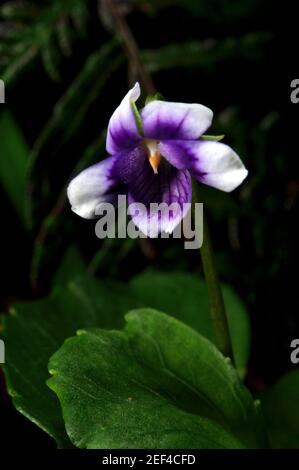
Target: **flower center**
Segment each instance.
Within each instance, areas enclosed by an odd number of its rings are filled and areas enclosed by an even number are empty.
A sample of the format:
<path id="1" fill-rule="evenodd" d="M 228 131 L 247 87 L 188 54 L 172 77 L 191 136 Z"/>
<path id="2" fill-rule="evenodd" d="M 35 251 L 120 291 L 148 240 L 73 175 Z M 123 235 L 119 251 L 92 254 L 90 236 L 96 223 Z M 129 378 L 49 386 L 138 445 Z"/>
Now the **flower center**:
<path id="1" fill-rule="evenodd" d="M 149 162 L 155 174 L 159 173 L 158 172 L 158 167 L 160 163 L 161 159 L 161 154 L 158 146 L 159 142 L 155 140 L 149 139 L 145 139 L 143 142 L 145 146 L 149 160 Z"/>

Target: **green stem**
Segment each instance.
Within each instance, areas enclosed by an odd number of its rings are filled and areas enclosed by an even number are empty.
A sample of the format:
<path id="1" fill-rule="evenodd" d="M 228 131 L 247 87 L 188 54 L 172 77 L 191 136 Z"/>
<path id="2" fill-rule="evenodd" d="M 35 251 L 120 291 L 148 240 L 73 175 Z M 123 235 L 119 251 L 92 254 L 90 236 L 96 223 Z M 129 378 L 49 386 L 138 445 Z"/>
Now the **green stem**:
<path id="1" fill-rule="evenodd" d="M 207 223 L 204 221 L 203 228 L 203 243 L 200 251 L 203 268 L 204 273 L 207 285 L 210 305 L 210 313 L 213 321 L 216 343 L 220 351 L 226 356 L 232 357 L 232 348 L 227 319 L 220 283 L 216 269 L 213 251 L 211 244 Z"/>
<path id="2" fill-rule="evenodd" d="M 207 284 L 211 317 L 213 322 L 216 345 L 223 354 L 233 359 L 232 347 L 228 324 L 223 297 L 216 267 L 213 250 L 210 239 L 208 224 L 204 218 L 203 225 L 203 243 L 200 249 L 202 263 L 205 279 Z M 196 188 L 193 188 L 194 202 L 197 202 L 197 193 Z"/>
<path id="3" fill-rule="evenodd" d="M 221 289 L 216 269 L 208 231 L 207 224 L 204 224 L 203 244 L 201 248 L 201 255 L 204 273 L 206 279 L 208 290 L 210 305 L 210 312 L 214 326 L 216 343 L 219 349 L 223 354 L 232 358 L 232 349 L 228 326 Z M 155 92 L 155 87 L 150 74 L 144 65 L 141 58 L 139 49 L 134 37 L 125 19 L 119 10 L 114 0 L 106 0 L 106 4 L 114 21 L 115 27 L 123 44 L 130 63 L 134 65 L 148 95 L 153 95 Z M 194 188 L 193 194 L 196 194 L 196 189 Z"/>

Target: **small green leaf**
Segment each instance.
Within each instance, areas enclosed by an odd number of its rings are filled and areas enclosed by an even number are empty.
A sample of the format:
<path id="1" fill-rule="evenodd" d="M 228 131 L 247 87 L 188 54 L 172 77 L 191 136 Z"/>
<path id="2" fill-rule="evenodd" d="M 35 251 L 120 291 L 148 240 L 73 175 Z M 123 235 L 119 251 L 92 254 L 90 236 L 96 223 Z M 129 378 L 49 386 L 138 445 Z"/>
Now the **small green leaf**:
<path id="1" fill-rule="evenodd" d="M 154 101 L 158 100 L 163 101 L 164 99 L 163 95 L 160 93 L 158 92 L 153 95 L 149 95 L 146 99 L 145 104 L 146 105 L 152 102 L 153 101 Z"/>
<path id="2" fill-rule="evenodd" d="M 142 136 L 144 136 L 144 133 L 142 121 L 140 114 L 134 101 L 132 100 L 130 100 L 130 102 L 136 125 L 139 133 Z"/>
<path id="3" fill-rule="evenodd" d="M 49 369 L 53 376 L 48 382 L 50 388 L 56 392 L 61 403 L 67 431 L 71 440 L 76 446 L 84 448 L 233 448 L 241 447 L 240 438 L 246 446 L 259 446 L 256 409 L 249 393 L 240 381 L 236 372 L 224 359 L 214 345 L 187 326 L 164 314 L 150 309 L 141 309 L 130 312 L 126 317 L 128 324 L 123 332 L 98 330 L 80 331 L 78 337 L 68 339 L 50 360 Z"/>
<path id="4" fill-rule="evenodd" d="M 202 135 L 200 138 L 200 140 L 215 141 L 220 141 L 226 136 L 224 135 L 220 135 L 216 136 L 210 135 Z"/>

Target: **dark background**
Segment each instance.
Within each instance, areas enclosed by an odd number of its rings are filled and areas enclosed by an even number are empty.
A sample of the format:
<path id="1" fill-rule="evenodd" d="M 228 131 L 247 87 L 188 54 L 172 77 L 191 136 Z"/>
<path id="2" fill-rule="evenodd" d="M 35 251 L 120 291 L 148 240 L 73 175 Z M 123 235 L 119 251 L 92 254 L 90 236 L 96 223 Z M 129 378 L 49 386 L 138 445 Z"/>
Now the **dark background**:
<path id="1" fill-rule="evenodd" d="M 247 306 L 252 321 L 252 351 L 246 384 L 254 391 L 272 383 L 293 366 L 290 361 L 290 341 L 299 336 L 297 259 L 298 221 L 296 214 L 299 184 L 296 171 L 299 106 L 290 102 L 290 82 L 298 76 L 297 42 L 298 38 L 297 18 L 292 5 L 263 1 L 184 1 L 178 2 L 137 2 L 137 7 L 122 1 L 128 12 L 128 21 L 141 49 L 158 49 L 169 44 L 180 44 L 190 41 L 217 44 L 204 54 L 202 63 L 188 63 L 188 48 L 183 66 L 181 57 L 177 57 L 177 65 L 154 73 L 154 84 L 167 100 L 204 103 L 215 112 L 215 123 L 209 133 L 226 134 L 226 141 L 236 149 L 250 172 L 245 184 L 230 196 L 207 188 L 202 188 L 221 280 L 232 284 Z M 90 141 L 95 139 L 106 125 L 111 113 L 127 89 L 128 71 L 125 62 L 108 81 L 104 91 L 92 105 L 80 129 L 66 145 L 57 146 L 57 138 L 49 142 L 43 150 L 44 156 L 34 172 L 36 198 L 35 217 L 30 231 L 24 229 L 5 191 L 0 188 L 0 209 L 2 214 L 0 255 L 2 276 L 1 287 L 1 308 L 4 312 L 14 300 L 36 298 L 49 291 L 53 274 L 67 245 L 75 241 L 88 261 L 101 244 L 94 236 L 89 223 L 76 217 L 65 206 L 60 228 L 48 237 L 42 266 L 39 271 L 37 285 L 31 286 L 30 273 L 35 240 L 43 219 L 52 207 L 74 167 Z M 98 18 L 95 2 L 89 3 L 88 33 L 82 40 L 74 39 L 72 57 L 63 60 L 60 65 L 61 81 L 56 83 L 49 78 L 39 57 L 15 78 L 6 90 L 6 107 L 11 111 L 24 135 L 29 147 L 33 145 L 51 115 L 54 105 L 79 71 L 87 55 L 98 48 L 113 33 Z M 144 255 L 137 244 L 116 264 L 110 259 L 98 269 L 98 275 L 110 275 L 124 280 L 149 265 L 170 269 L 180 268 L 190 271 L 200 270 L 199 259 L 192 252 L 183 257 L 180 246 L 174 240 L 168 247 L 164 241 L 155 240 L 151 246 L 154 256 Z M 43 448 L 56 446 L 50 438 L 13 409 L 1 376 L 1 394 L 0 409 L 1 423 L 5 422 L 5 442 L 30 447 L 39 445 Z M 38 181 L 44 181 L 46 174 L 50 188 L 45 198 L 41 196 L 43 190 Z"/>

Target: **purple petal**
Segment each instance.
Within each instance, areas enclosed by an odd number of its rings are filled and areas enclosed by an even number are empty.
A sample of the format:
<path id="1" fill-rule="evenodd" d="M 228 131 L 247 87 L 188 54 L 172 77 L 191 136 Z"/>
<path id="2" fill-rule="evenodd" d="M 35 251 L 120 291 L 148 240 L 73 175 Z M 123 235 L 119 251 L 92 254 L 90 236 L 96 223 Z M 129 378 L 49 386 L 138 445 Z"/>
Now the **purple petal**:
<path id="1" fill-rule="evenodd" d="M 100 204 L 106 202 L 114 203 L 117 195 L 117 190 L 120 184 L 120 182 L 115 171 L 115 164 L 117 160 L 116 156 L 109 157 L 101 162 L 91 166 L 80 173 L 71 181 L 67 189 L 67 195 L 73 211 L 80 216 L 87 219 L 96 218 L 96 209 L 98 209 Z"/>
<path id="2" fill-rule="evenodd" d="M 172 165 L 179 169 L 188 168 L 192 175 L 200 182 L 224 191 L 229 192 L 239 186 L 246 177 L 248 172 L 239 157 L 229 146 L 219 142 L 211 141 L 168 141 L 161 142 L 159 147 L 162 154 Z"/>
<path id="3" fill-rule="evenodd" d="M 212 111 L 208 108 L 199 104 L 190 104 L 167 102 L 157 100 L 151 102 L 145 106 L 141 113 L 145 137 L 158 140 L 169 139 L 180 139 L 185 140 L 196 139 L 202 135 L 211 124 L 213 115 Z"/>
<path id="4" fill-rule="evenodd" d="M 140 97 L 140 88 L 139 83 L 136 83 L 134 87 L 129 91 L 111 117 L 109 122 L 107 134 L 106 147 L 109 154 L 114 154 L 134 148 L 140 140 L 140 138 L 131 106 L 131 101 L 135 102 Z"/>
<path id="5" fill-rule="evenodd" d="M 145 235 L 152 236 L 157 236 L 159 232 L 171 233 L 186 214 L 188 210 L 188 205 L 191 201 L 192 192 L 190 175 L 188 171 L 180 171 L 169 164 L 166 160 L 162 160 L 158 169 L 158 174 L 154 173 L 151 167 L 147 156 L 145 152 L 141 147 L 136 149 L 118 160 L 117 165 L 119 176 L 123 182 L 127 185 L 129 209 L 129 212 L 135 224 Z M 135 211 L 136 207 L 130 205 L 134 203 L 140 203 L 144 206 Z"/>

